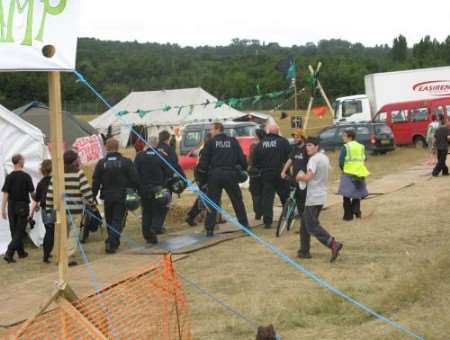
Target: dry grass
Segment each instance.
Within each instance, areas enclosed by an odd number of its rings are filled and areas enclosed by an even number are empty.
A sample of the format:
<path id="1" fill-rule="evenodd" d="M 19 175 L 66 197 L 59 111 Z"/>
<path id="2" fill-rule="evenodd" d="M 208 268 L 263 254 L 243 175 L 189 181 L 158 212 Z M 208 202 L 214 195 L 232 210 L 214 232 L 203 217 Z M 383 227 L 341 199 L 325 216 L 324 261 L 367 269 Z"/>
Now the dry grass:
<path id="1" fill-rule="evenodd" d="M 448 339 L 450 319 L 450 242 L 448 199 L 448 178 L 437 178 L 394 193 L 362 202 L 364 219 L 343 223 L 341 207 L 335 206 L 323 212 L 321 219 L 323 225 L 345 245 L 342 255 L 334 265 L 328 263 L 329 251 L 313 239 L 312 246 L 313 259 L 300 262 L 307 268 L 351 296 L 429 339 Z M 324 290 L 249 238 L 244 238 L 221 244 L 194 254 L 177 265 L 177 269 L 252 319 L 262 324 L 274 323 L 282 339 L 407 339 L 401 333 L 379 321 L 374 320 L 352 305 Z M 186 286 L 192 311 L 194 339 L 216 340 L 227 339 L 253 339 L 256 331 L 191 287 Z M 384 156 L 369 157 L 368 164 L 372 174 L 369 182 L 386 174 L 403 170 L 423 161 L 426 152 L 410 148 L 401 148 Z M 40 264 L 40 249 L 31 249 L 30 258 L 13 265 L 0 264 L 2 276 L 0 287 L 9 286 L 27 279 L 56 270 L 55 266 Z M 275 245 L 288 255 L 294 257 L 298 246 L 298 235 L 292 231 L 279 238 L 274 237 L 274 230 L 255 229 L 258 234 Z M 174 201 L 174 208 L 168 218 L 170 230 L 182 229 L 181 219 L 194 198 L 190 193 Z M 97 233 L 85 247 L 91 260 L 103 257 L 103 235 Z M 141 242 L 138 214 L 130 216 L 124 237 Z M 333 168 L 330 183 L 334 187 L 339 174 L 336 162 L 337 154 L 333 152 L 330 156 Z M 249 194 L 245 191 L 244 196 L 250 213 Z M 122 241 L 122 249 L 135 246 Z M 229 203 L 225 198 L 224 205 L 229 208 Z"/>

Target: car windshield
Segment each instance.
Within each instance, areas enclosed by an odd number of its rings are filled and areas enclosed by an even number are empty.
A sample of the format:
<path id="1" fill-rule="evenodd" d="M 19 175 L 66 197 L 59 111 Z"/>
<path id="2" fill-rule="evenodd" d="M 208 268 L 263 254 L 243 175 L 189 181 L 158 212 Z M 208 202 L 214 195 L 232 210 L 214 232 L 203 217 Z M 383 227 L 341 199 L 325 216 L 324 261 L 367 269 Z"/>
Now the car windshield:
<path id="1" fill-rule="evenodd" d="M 245 136 L 255 136 L 256 130 L 256 126 L 252 125 L 247 125 L 249 126 L 239 126 L 235 128 L 235 135 L 236 137 Z"/>
<path id="2" fill-rule="evenodd" d="M 189 147 L 194 147 L 198 145 L 202 142 L 202 131 L 196 130 L 198 131 L 189 131 L 185 133 L 183 141 L 184 146 Z"/>
<path id="3" fill-rule="evenodd" d="M 375 125 L 375 134 L 377 135 L 381 134 L 385 134 L 392 135 L 392 131 L 388 126 L 384 125 Z"/>

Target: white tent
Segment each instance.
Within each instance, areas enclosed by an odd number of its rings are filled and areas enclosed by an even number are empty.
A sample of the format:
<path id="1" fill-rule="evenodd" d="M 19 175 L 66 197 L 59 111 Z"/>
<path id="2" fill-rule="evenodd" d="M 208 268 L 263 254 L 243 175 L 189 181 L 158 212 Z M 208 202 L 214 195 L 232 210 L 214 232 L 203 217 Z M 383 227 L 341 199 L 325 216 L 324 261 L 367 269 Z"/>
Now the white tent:
<path id="1" fill-rule="evenodd" d="M 3 186 L 6 175 L 12 171 L 13 167 L 11 159 L 13 155 L 19 153 L 25 157 L 25 171 L 32 177 L 35 187 L 41 176 L 39 170 L 41 161 L 47 156 L 47 148 L 44 142 L 44 135 L 40 130 L 22 119 L 18 116 L 0 105 L 0 129 L 1 133 L 0 142 L 0 185 Z M 5 254 L 8 243 L 11 241 L 10 235 L 9 224 L 7 220 L 3 220 L 0 215 L 0 254 Z M 30 231 L 29 235 L 32 240 L 37 246 L 41 246 L 45 233 L 45 229 L 39 214 L 37 214 L 35 228 Z M 0 205 L 2 198 L 3 195 L 0 195 Z"/>
<path id="2" fill-rule="evenodd" d="M 174 133 L 177 128 L 182 128 L 185 124 L 208 121 L 222 121 L 235 119 L 244 115 L 244 114 L 225 104 L 215 109 L 215 104 L 203 105 L 195 105 L 191 107 L 186 107 L 180 110 L 174 106 L 188 106 L 194 104 L 202 104 L 208 102 L 215 102 L 217 99 L 201 88 L 184 89 L 140 92 L 132 92 L 115 106 L 90 122 L 100 133 L 107 134 L 110 128 L 113 136 L 120 134 L 121 145 L 125 145 L 128 142 L 131 126 L 136 125 L 146 126 L 148 135 L 154 135 L 164 129 Z M 163 108 L 169 106 L 172 108 L 166 111 L 161 110 L 149 112 L 141 117 L 136 111 L 141 110 L 145 111 Z M 124 111 L 130 112 L 118 118 L 118 113 Z"/>

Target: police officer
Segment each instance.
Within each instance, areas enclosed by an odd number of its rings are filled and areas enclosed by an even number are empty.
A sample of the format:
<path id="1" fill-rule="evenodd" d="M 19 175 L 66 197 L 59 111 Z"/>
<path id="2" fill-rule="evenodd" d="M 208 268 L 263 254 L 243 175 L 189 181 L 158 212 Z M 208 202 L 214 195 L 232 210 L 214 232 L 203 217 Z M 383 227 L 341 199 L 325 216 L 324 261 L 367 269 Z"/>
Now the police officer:
<path id="1" fill-rule="evenodd" d="M 289 158 L 284 167 L 282 171 L 281 176 L 284 180 L 288 176 L 291 169 L 292 169 L 292 176 L 295 178 L 301 169 L 305 174 L 307 170 L 307 165 L 309 158 L 306 151 L 305 141 L 305 137 L 303 129 L 296 129 L 292 135 L 294 141 Z M 297 205 L 298 212 L 300 216 L 302 215 L 304 210 L 306 197 L 306 189 L 301 189 L 297 184 L 296 186 L 295 197 Z"/>
<path id="2" fill-rule="evenodd" d="M 262 195 L 263 221 L 266 228 L 271 228 L 273 220 L 273 206 L 275 195 L 277 191 L 282 204 L 284 204 L 289 194 L 289 185 L 287 181 L 281 178 L 281 172 L 285 163 L 288 160 L 291 149 L 288 140 L 280 136 L 278 126 L 274 124 L 269 124 L 266 128 L 267 134 L 255 149 L 254 158 L 254 163 L 257 168 L 261 170 L 262 178 Z"/>
<path id="3" fill-rule="evenodd" d="M 147 243 L 156 244 L 158 243 L 157 235 L 163 226 L 168 209 L 166 204 L 160 204 L 156 197 L 166 185 L 171 172 L 160 156 L 164 157 L 163 155 L 157 156 L 157 137 L 150 137 L 149 141 L 150 147 L 136 156 L 135 165 L 140 178 L 141 184 L 140 190 L 142 209 L 142 231 Z"/>
<path id="4" fill-rule="evenodd" d="M 26 235 L 26 225 L 29 214 L 30 194 L 34 192 L 34 187 L 30 175 L 23 171 L 24 163 L 23 155 L 17 154 L 12 157 L 12 162 L 14 167 L 14 171 L 7 175 L 2 190 L 3 194 L 2 205 L 2 218 L 9 221 L 11 236 L 12 239 L 8 246 L 4 259 L 7 263 L 12 263 L 16 262 L 13 257 L 16 251 L 20 259 L 28 256 L 28 254 L 24 249 L 23 240 Z"/>
<path id="5" fill-rule="evenodd" d="M 239 166 L 241 170 L 247 170 L 247 162 L 242 150 L 237 140 L 224 134 L 224 128 L 222 123 L 213 123 L 210 132 L 212 138 L 205 145 L 201 155 L 198 167 L 201 172 L 208 174 L 208 196 L 215 204 L 219 204 L 220 197 L 223 189 L 226 191 L 231 201 L 238 220 L 242 225 L 248 227 L 248 220 L 239 185 L 239 169 L 235 168 Z M 213 237 L 217 212 L 214 208 L 210 207 L 207 214 L 205 222 L 205 228 L 207 233 L 207 237 Z"/>
<path id="6" fill-rule="evenodd" d="M 343 203 L 344 213 L 343 220 L 353 220 L 353 215 L 357 218 L 361 218 L 360 200 L 368 195 L 365 178 L 370 174 L 365 165 L 366 158 L 364 145 L 361 144 L 355 141 L 355 131 L 351 129 L 344 131 L 342 138 L 345 143 L 340 152 L 339 159 L 339 164 L 342 171 L 338 193 L 343 196 Z"/>
<path id="7" fill-rule="evenodd" d="M 170 143 L 171 143 L 171 136 L 169 132 L 165 130 L 164 130 L 159 133 L 159 141 L 158 146 L 157 146 L 159 150 L 169 161 L 172 167 L 180 174 L 184 177 L 186 177 L 184 172 L 178 162 L 178 158 L 176 154 L 175 149 Z"/>
<path id="8" fill-rule="evenodd" d="M 131 160 L 122 156 L 119 152 L 119 142 L 113 138 L 109 138 L 106 142 L 106 146 L 107 153 L 106 157 L 98 162 L 95 168 L 93 176 L 93 194 L 95 198 L 100 190 L 100 197 L 104 202 L 105 219 L 107 224 L 107 230 L 108 236 L 105 242 L 105 252 L 111 254 L 116 252 L 120 244 L 120 236 L 124 224 L 124 220 L 126 212 L 126 189 L 131 188 L 137 190 L 139 187 L 139 178 L 136 170 Z"/>

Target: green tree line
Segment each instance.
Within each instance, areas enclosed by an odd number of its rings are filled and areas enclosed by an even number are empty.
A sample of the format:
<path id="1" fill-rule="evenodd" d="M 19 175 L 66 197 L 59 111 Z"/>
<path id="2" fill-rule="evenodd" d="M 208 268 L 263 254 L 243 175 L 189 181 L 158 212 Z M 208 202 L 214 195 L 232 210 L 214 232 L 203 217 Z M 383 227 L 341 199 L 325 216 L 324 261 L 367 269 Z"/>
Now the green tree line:
<path id="1" fill-rule="evenodd" d="M 386 44 L 373 47 L 366 47 L 360 43 L 352 43 L 341 39 L 322 40 L 317 43 L 307 43 L 301 46 L 282 47 L 275 43 L 263 43 L 257 40 L 245 39 L 235 39 L 227 46 L 180 47 L 176 44 L 169 44 L 105 41 L 89 38 L 79 38 L 77 61 L 77 67 L 111 103 L 115 104 L 132 91 L 144 91 L 193 87 L 201 87 L 220 99 L 234 97 L 255 96 L 257 84 L 263 93 L 287 88 L 290 84 L 275 66 L 290 57 L 297 63 L 298 88 L 307 88 L 308 65 L 321 61 L 323 65 L 320 75 L 321 82 L 331 99 L 341 96 L 355 94 L 364 92 L 364 75 L 372 73 L 418 68 L 450 65 L 450 35 L 442 42 L 427 36 L 409 48 L 405 37 L 401 35 L 394 39 L 391 47 Z M 10 109 L 14 109 L 33 100 L 47 101 L 47 74 L 38 72 L 0 73 L 0 103 Z M 63 102 L 80 103 L 96 103 L 96 99 L 83 85 L 78 82 L 73 74 L 63 73 Z M 264 102 L 258 108 L 272 108 L 274 103 Z M 99 112 L 107 109 L 98 104 Z"/>

